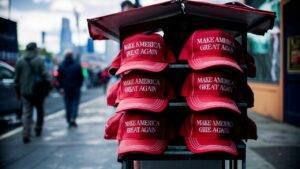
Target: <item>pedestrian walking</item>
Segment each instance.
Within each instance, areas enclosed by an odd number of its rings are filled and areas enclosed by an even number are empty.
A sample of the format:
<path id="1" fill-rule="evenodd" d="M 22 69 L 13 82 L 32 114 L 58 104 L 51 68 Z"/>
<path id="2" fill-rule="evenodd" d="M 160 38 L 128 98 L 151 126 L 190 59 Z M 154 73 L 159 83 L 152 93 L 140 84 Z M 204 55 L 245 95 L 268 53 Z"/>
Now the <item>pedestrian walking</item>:
<path id="1" fill-rule="evenodd" d="M 75 60 L 72 51 L 67 51 L 69 52 L 66 52 L 64 60 L 59 67 L 58 74 L 58 79 L 60 86 L 60 90 L 63 95 L 64 95 L 64 99 L 66 112 L 66 120 L 69 126 L 69 128 L 73 127 L 77 127 L 76 118 L 77 118 L 79 102 L 80 100 L 80 89 L 83 83 L 83 79 L 82 68 L 79 63 Z"/>
<path id="2" fill-rule="evenodd" d="M 37 119 L 35 127 L 35 133 L 37 137 L 41 136 L 44 120 L 44 110 L 43 105 L 45 97 L 46 97 L 51 89 L 50 80 L 49 82 L 49 77 L 45 69 L 44 63 L 42 58 L 38 56 L 38 49 L 36 43 L 32 42 L 27 45 L 25 53 L 21 58 L 17 60 L 15 70 L 15 87 L 18 99 L 22 99 L 23 107 L 22 112 L 23 134 L 23 143 L 30 143 L 32 120 L 33 108 L 35 107 L 37 111 Z"/>

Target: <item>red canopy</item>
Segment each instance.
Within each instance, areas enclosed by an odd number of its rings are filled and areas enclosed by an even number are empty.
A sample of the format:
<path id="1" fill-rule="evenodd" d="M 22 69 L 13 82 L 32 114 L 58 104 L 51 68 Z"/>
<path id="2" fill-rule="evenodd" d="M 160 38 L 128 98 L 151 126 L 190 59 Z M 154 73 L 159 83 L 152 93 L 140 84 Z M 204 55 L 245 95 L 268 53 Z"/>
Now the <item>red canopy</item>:
<path id="1" fill-rule="evenodd" d="M 95 18 L 91 19 L 88 19 L 88 24 L 90 36 L 94 39 L 102 40 L 103 39 L 111 39 L 118 40 L 120 37 L 120 29 L 134 24 L 135 25 L 142 23 L 158 20 L 166 19 L 172 17 L 187 15 L 211 19 L 217 19 L 217 20 L 234 22 L 236 23 L 245 25 L 248 32 L 255 33 L 253 34 L 263 35 L 265 32 L 273 27 L 275 17 L 275 13 L 273 12 L 259 10 L 239 3 L 215 4 L 203 2 L 185 0 L 184 2 L 175 1 L 166 2 L 144 7 L 139 8 L 128 11 L 113 14 Z"/>

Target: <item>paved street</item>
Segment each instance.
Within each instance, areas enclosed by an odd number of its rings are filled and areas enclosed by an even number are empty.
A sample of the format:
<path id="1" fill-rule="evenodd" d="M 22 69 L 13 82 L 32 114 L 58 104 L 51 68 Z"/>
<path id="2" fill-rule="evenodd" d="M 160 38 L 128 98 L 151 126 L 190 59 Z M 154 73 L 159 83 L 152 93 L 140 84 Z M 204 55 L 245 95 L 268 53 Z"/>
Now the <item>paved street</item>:
<path id="1" fill-rule="evenodd" d="M 19 133 L 5 139 L 0 140 L 0 168 L 9 169 L 99 169 L 103 168 L 116 169 L 122 167 L 116 160 L 116 143 L 113 141 L 107 141 L 103 139 L 104 122 L 114 111 L 105 106 L 105 101 L 104 97 L 100 97 L 91 101 L 81 104 L 80 112 L 80 116 L 78 120 L 79 126 L 77 129 L 68 129 L 63 116 L 63 111 L 59 111 L 55 116 L 47 117 L 44 134 L 42 138 L 34 138 L 30 144 L 24 145 L 21 141 L 21 134 Z M 300 167 L 298 163 L 300 148 L 300 129 L 289 125 L 275 122 L 268 118 L 262 117 L 254 113 L 250 113 L 250 117 L 254 119 L 258 125 L 259 137 L 258 141 L 248 141 L 247 158 L 247 169 L 295 169 Z"/>

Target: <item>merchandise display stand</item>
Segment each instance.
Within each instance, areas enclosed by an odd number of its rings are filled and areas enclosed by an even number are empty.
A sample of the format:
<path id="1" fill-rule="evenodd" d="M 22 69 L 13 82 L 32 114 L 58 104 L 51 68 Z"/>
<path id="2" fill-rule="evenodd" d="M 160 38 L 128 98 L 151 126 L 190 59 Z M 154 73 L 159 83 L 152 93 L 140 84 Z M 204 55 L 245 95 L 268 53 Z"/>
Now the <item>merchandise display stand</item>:
<path id="1" fill-rule="evenodd" d="M 226 31 L 232 34 L 241 43 L 243 50 L 243 57 L 246 58 L 247 48 L 247 33 L 250 32 L 255 34 L 262 35 L 268 30 L 273 27 L 275 17 L 275 13 L 271 12 L 258 10 L 238 3 L 214 4 L 184 0 L 175 0 L 171 1 L 131 10 L 88 20 L 89 32 L 91 37 L 98 40 L 107 39 L 111 39 L 118 40 L 121 44 L 123 39 L 129 35 L 139 32 L 163 30 L 166 43 L 168 43 L 177 57 L 183 44 L 191 33 L 196 30 L 201 29 L 218 28 Z M 217 160 L 222 163 L 221 168 L 225 169 L 225 164 L 228 164 L 230 169 L 234 169 L 238 168 L 238 161 L 240 160 L 242 169 L 246 169 L 246 144 L 241 139 L 236 142 L 238 152 L 238 156 L 231 156 L 227 154 L 212 153 L 198 154 L 194 154 L 187 150 L 186 146 L 180 145 L 169 145 L 166 151 L 160 155 L 152 155 L 129 153 L 118 157 L 118 161 L 122 163 L 122 169 L 133 169 L 133 161 L 149 161 L 196 160 Z M 191 70 L 186 63 L 178 62 L 170 65 L 165 75 L 170 79 L 176 79 L 176 81 L 184 81 L 184 79 Z M 180 97 L 175 100 L 171 101 L 166 111 L 176 113 L 178 119 L 181 118 L 180 114 L 188 113 L 190 110 L 182 97 Z M 243 100 L 239 100 L 237 104 L 241 111 L 243 119 L 247 119 L 247 108 L 250 106 Z M 239 66 L 247 73 L 247 63 Z M 243 74 L 242 80 L 247 83 L 247 76 Z M 180 86 L 174 86 L 175 90 L 180 91 Z M 230 161 L 227 163 L 224 161 Z"/>

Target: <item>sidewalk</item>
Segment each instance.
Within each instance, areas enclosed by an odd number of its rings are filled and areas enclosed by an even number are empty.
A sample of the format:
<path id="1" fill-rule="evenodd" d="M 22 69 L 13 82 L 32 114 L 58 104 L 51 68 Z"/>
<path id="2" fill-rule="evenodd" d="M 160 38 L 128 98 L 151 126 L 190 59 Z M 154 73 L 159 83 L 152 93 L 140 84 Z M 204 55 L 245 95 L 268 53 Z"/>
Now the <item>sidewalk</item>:
<path id="1" fill-rule="evenodd" d="M 279 123 L 269 118 L 264 117 L 254 113 L 249 113 L 249 117 L 253 119 L 256 123 L 258 128 L 258 140 L 252 140 L 248 141 L 247 146 L 247 168 L 268 169 L 274 169 L 272 168 L 281 169 L 300 169 L 300 163 L 299 161 L 300 157 L 300 128 L 287 124 L 283 123 Z"/>
<path id="2" fill-rule="evenodd" d="M 63 115 L 63 111 L 58 112 L 55 116 L 48 117 L 45 123 L 45 128 L 43 138 L 34 138 L 30 144 L 25 145 L 22 142 L 21 132 L 10 137 L 0 140 L 0 168 L 9 169 L 101 169 L 118 169 L 122 166 L 117 162 L 116 155 L 116 143 L 112 141 L 103 140 L 103 131 L 105 121 L 114 111 L 105 106 L 105 101 L 104 96 L 80 105 L 80 116 L 78 120 L 78 129 L 68 129 Z M 247 141 L 247 169 L 271 169 L 276 168 L 281 169 L 291 169 L 299 167 L 298 161 L 300 156 L 300 129 L 286 124 L 278 123 L 272 120 L 250 112 L 249 115 L 258 125 L 259 139 L 256 141 Z"/>
<path id="3" fill-rule="evenodd" d="M 33 138 L 31 143 L 26 145 L 22 144 L 22 135 L 19 133 L 6 139 L 0 140 L 0 168 L 3 169 L 103 169 L 109 168 L 114 169 L 119 169 L 121 164 L 117 163 L 115 148 L 116 150 L 116 143 L 113 141 L 107 141 L 103 139 L 103 132 L 105 119 L 113 112 L 104 105 L 106 105 L 104 97 L 101 97 L 80 105 L 80 116 L 78 119 L 78 129 L 68 129 L 63 115 L 63 111 L 59 112 L 57 117 L 51 118 L 45 122 L 45 127 L 43 137 L 39 138 Z"/>

